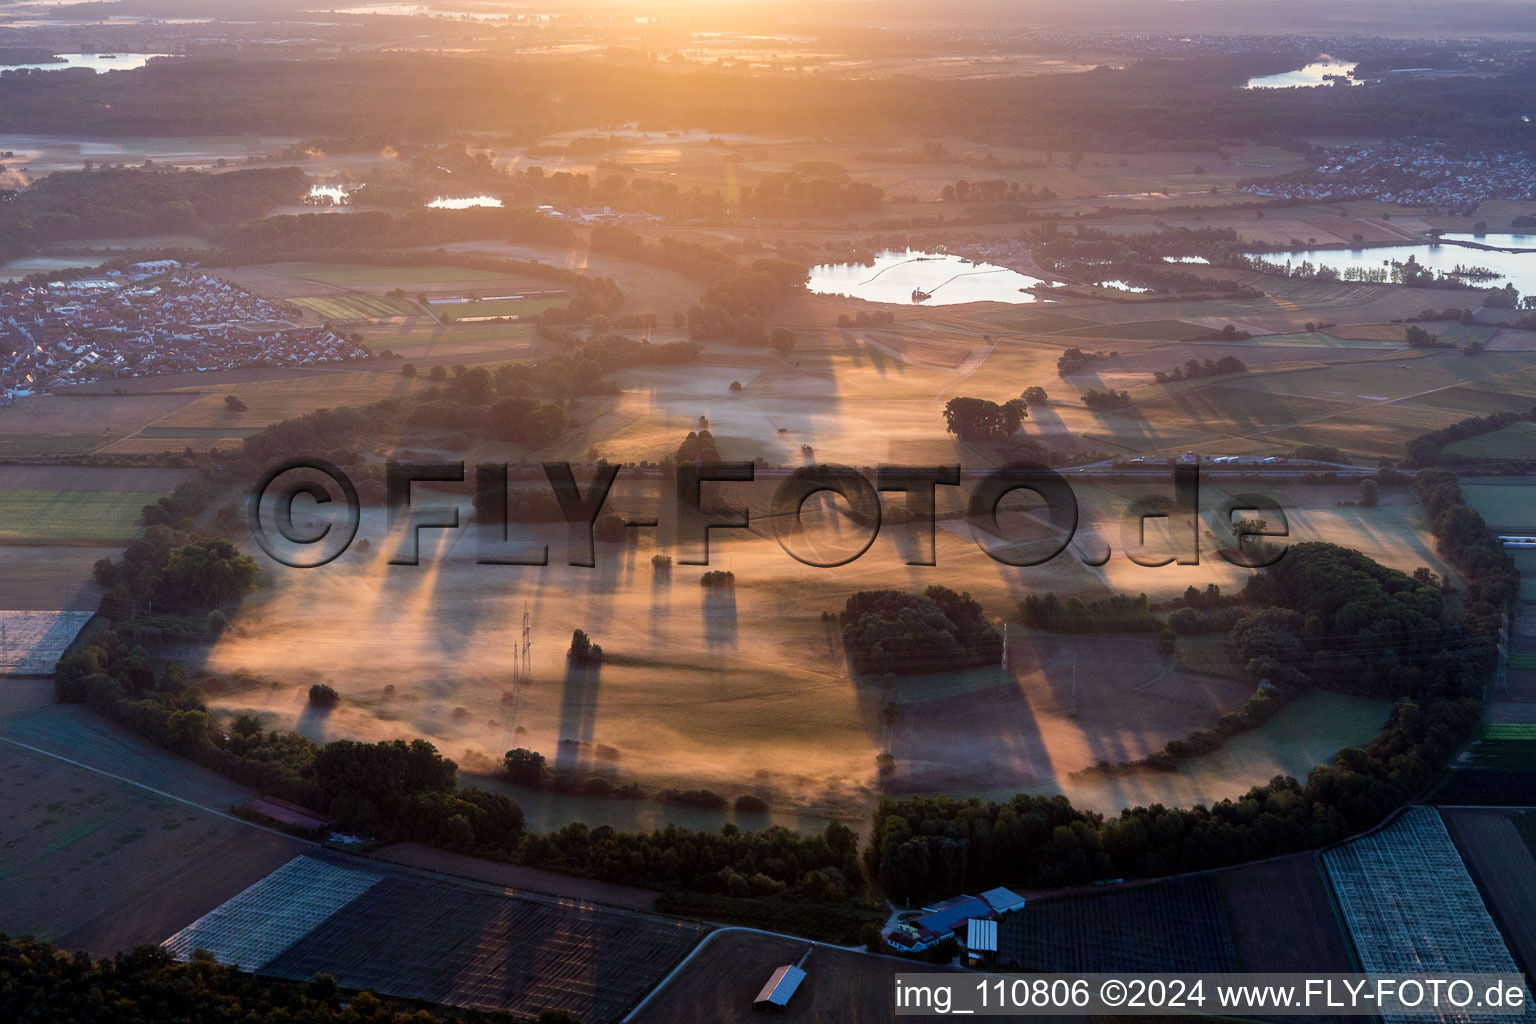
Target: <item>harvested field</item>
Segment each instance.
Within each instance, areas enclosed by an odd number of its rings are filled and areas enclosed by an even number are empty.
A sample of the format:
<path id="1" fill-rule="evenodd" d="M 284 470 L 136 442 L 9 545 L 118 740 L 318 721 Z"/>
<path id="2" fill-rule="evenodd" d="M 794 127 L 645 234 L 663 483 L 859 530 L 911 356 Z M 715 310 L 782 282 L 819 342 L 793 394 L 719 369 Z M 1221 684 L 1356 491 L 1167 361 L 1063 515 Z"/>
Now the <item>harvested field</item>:
<path id="1" fill-rule="evenodd" d="M 375 859 L 445 875 L 504 886 L 509 890 L 559 896 L 639 911 L 650 910 L 658 895 L 655 891 L 608 883 L 454 853 L 407 841 L 386 847 L 372 854 Z"/>
<path id="2" fill-rule="evenodd" d="M 171 413 L 102 449 L 104 454 L 119 454 L 178 451 L 191 446 L 195 451 L 236 446 L 245 437 L 273 423 L 323 408 L 365 405 L 388 398 L 412 394 L 427 386 L 425 380 L 402 379 L 397 370 L 388 372 L 375 369 L 311 373 L 303 375 L 282 374 L 188 394 L 187 402 Z M 248 407 L 240 411 L 230 410 L 225 400 L 228 395 L 234 395 Z"/>
<path id="3" fill-rule="evenodd" d="M 92 452 L 155 421 L 195 400 L 195 394 L 163 394 L 85 395 L 64 393 L 23 398 L 0 410 L 0 457 L 32 455 L 66 455 Z"/>
<path id="4" fill-rule="evenodd" d="M 481 285 L 486 282 L 516 280 L 505 273 L 454 266 L 406 266 L 400 267 L 319 263 L 282 263 L 262 266 L 256 269 L 271 275 L 313 281 L 342 288 L 383 290 L 397 287 L 412 291 L 417 286 L 430 286 L 434 288 L 461 283 Z"/>
<path id="5" fill-rule="evenodd" d="M 495 887 L 433 879 L 418 873 L 336 854 L 295 859 L 184 929 L 165 944 L 183 959 L 197 948 L 208 948 L 220 959 L 263 974 L 303 981 L 322 971 L 333 974 L 343 987 L 454 1006 L 506 1011 L 529 1018 L 546 1009 L 560 1009 L 594 1024 L 616 1020 L 662 977 L 709 929 L 709 925 L 572 901 L 514 893 Z"/>
<path id="6" fill-rule="evenodd" d="M 1230 972 L 1238 969 L 1237 951 L 1228 922 L 1222 890 L 1210 873 L 1062 896 L 1031 899 L 1025 909 L 1005 915 L 999 924 L 998 962 L 1025 971 L 1058 972 Z"/>
<path id="7" fill-rule="evenodd" d="M 1356 970 L 1349 943 L 1335 911 L 1328 885 L 1314 854 L 1304 853 L 1216 872 L 1237 953 L 1237 971 L 1260 973 L 1296 972 L 1300 973 L 1345 972 Z"/>
<path id="8" fill-rule="evenodd" d="M 178 485 L 194 476 L 194 470 L 152 467 L 93 467 L 37 465 L 0 465 L 0 493 L 16 490 L 30 491 L 115 492 L 122 491 L 168 493 Z"/>
<path id="9" fill-rule="evenodd" d="M 307 844 L 187 805 L 0 740 L 0 818 L 11 824 L 0 860 L 0 931 L 16 934 L 33 932 L 69 950 L 84 949 L 103 957 L 142 943 L 159 941 L 303 850 Z"/>
<path id="10" fill-rule="evenodd" d="M 121 547 L 86 547 L 45 545 L 5 546 L 0 565 L 0 604 L 9 609 L 46 611 L 67 610 L 94 610 L 103 590 L 93 579 L 93 564 L 101 558 L 118 559 L 122 553 Z"/>
<path id="11" fill-rule="evenodd" d="M 943 968 L 821 946 L 804 941 L 725 928 L 708 937 L 696 956 L 634 1016 L 633 1024 L 676 1024 L 696 1022 L 715 1024 L 740 1024 L 761 1019 L 753 1010 L 753 998 L 778 966 L 799 963 L 809 948 L 810 952 L 803 965 L 807 975 L 788 1006 L 776 1019 L 807 1024 L 875 1024 L 893 1019 L 895 978 L 899 975 L 940 972 Z M 902 1021 L 939 1021 L 943 1016 L 901 1016 Z"/>
<path id="12" fill-rule="evenodd" d="M 588 251 L 583 247 L 569 248 L 511 243 L 493 239 L 449 243 L 441 248 L 451 253 L 471 253 L 517 260 L 536 260 L 549 265 L 582 272 L 594 276 L 613 277 L 626 296 L 625 312 L 655 312 L 668 317 L 673 310 L 686 310 L 696 302 L 706 286 L 672 271 Z M 544 279 L 537 286 L 530 284 L 524 287 L 563 287 Z M 476 288 L 483 294 L 492 291 L 487 285 Z M 496 294 L 522 290 L 509 288 Z"/>
<path id="13" fill-rule="evenodd" d="M 1514 812 L 1447 808 L 1440 811 L 1461 853 L 1467 869 L 1478 886 L 1513 955 L 1528 977 L 1536 966 L 1536 883 L 1536 858 L 1513 822 Z"/>
<path id="14" fill-rule="evenodd" d="M 200 807 L 221 811 L 259 796 L 256 792 L 203 768 L 77 704 L 55 704 L 50 702 L 0 718 L 0 741 L 10 740 L 78 763 L 88 769 L 125 778 Z"/>

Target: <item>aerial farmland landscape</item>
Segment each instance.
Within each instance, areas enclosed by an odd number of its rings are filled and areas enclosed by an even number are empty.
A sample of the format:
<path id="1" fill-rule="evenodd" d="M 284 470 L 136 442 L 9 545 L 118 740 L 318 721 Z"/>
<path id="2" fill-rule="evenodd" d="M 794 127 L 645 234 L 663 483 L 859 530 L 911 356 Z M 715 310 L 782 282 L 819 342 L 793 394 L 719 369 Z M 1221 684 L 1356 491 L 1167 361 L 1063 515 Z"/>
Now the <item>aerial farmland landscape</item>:
<path id="1" fill-rule="evenodd" d="M 970 0 L 958 5 L 465 0 L 328 6 L 297 0 L 0 0 L 0 1021 L 732 1023 L 762 1011 L 825 1024 L 1008 1015 L 1500 1021 L 1528 1017 L 1536 930 L 1536 13 L 1522 0 L 1389 4 L 1382 0 Z"/>

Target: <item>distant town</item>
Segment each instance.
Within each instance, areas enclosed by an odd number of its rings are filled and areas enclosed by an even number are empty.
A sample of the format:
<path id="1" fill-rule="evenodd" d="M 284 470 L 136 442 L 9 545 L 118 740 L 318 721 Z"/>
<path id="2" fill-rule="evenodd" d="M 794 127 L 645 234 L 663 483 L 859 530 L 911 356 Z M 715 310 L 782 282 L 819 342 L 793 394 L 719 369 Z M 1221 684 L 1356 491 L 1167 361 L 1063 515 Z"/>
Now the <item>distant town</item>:
<path id="1" fill-rule="evenodd" d="M 295 324 L 293 310 L 170 260 L 137 263 L 93 277 L 79 277 L 40 284 L 0 284 L 0 384 L 6 401 L 58 386 L 162 374 L 253 366 L 308 366 L 368 359 L 366 350 L 326 328 Z"/>

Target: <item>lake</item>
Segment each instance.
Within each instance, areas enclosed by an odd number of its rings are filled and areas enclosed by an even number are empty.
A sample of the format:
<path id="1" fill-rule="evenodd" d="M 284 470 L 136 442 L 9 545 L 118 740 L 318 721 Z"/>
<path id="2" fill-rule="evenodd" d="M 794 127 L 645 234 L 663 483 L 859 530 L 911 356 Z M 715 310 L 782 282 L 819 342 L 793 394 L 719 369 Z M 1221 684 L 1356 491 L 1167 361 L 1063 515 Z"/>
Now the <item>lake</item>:
<path id="1" fill-rule="evenodd" d="M 1341 76 L 1351 74 L 1357 65 L 1353 62 L 1343 62 L 1324 58 L 1296 70 L 1251 78 L 1245 85 L 1244 89 L 1266 89 L 1316 86 L 1330 84 L 1327 76 Z M 1350 78 L 1348 85 L 1358 85 L 1363 83 Z"/>
<path id="2" fill-rule="evenodd" d="M 439 196 L 427 204 L 429 208 L 459 210 L 480 207 L 500 208 L 504 205 L 499 198 L 489 195 L 479 195 L 467 197 L 449 197 Z"/>
<path id="3" fill-rule="evenodd" d="M 86 67 L 98 73 L 119 70 L 130 70 L 144 67 L 151 58 L 173 56 L 169 54 L 147 53 L 117 53 L 113 54 L 58 54 L 64 61 L 52 63 L 31 63 L 0 65 L 0 71 L 29 69 L 40 70 L 61 70 L 78 67 Z"/>
<path id="4" fill-rule="evenodd" d="M 1536 253 L 1510 253 L 1475 249 L 1456 245 L 1433 245 L 1425 244 L 1365 248 L 1361 250 L 1314 250 L 1286 253 L 1257 254 L 1260 259 L 1279 266 L 1309 262 L 1315 265 L 1332 267 L 1342 274 L 1347 268 L 1357 267 L 1377 269 L 1391 262 L 1405 262 L 1411 254 L 1421 266 L 1447 272 L 1459 265 L 1466 267 L 1476 266 L 1495 271 L 1500 277 L 1470 282 L 1477 286 L 1491 288 L 1512 284 L 1523 294 L 1536 293 Z M 1525 236 L 1491 234 L 1475 240 L 1492 245 L 1520 245 L 1519 241 L 1504 241 L 1500 239 L 1518 239 Z M 1447 300 L 1439 305 L 1458 305 L 1449 298 L 1456 292 L 1446 292 Z M 1528 237 L 1525 242 L 1536 249 L 1536 237 Z"/>
<path id="5" fill-rule="evenodd" d="M 807 288 L 814 293 L 846 296 L 876 302 L 909 304 L 946 305 L 983 301 L 1030 303 L 1042 301 L 1039 297 L 1023 289 L 1041 286 L 1047 282 L 993 264 L 975 263 L 952 254 L 888 250 L 878 254 L 871 264 L 848 263 L 819 265 L 812 268 Z"/>

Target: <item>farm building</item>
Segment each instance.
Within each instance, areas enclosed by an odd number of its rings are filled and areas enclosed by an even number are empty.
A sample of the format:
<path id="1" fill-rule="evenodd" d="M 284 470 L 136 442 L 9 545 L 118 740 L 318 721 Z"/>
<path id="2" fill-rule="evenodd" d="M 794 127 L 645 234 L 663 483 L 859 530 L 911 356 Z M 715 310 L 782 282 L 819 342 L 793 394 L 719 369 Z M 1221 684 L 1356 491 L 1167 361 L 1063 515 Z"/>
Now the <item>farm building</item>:
<path id="1" fill-rule="evenodd" d="M 997 948 L 998 924 L 995 920 L 973 918 L 967 922 L 967 934 L 965 943 L 968 959 L 973 966 L 980 962 L 995 959 Z"/>
<path id="2" fill-rule="evenodd" d="M 787 1007 L 790 1000 L 806 976 L 806 972 L 798 966 L 786 965 L 776 969 L 758 994 L 754 1001 L 754 1010 L 781 1010 Z"/>
<path id="3" fill-rule="evenodd" d="M 1005 888 L 997 888 L 979 896 L 959 895 L 925 908 L 923 914 L 908 922 L 888 930 L 884 936 L 888 943 L 899 950 L 910 952 L 921 951 L 948 938 L 963 942 L 968 939 L 968 923 L 980 920 L 995 923 L 1000 915 L 1022 908 L 1025 902 L 1024 898 Z M 993 949 L 995 953 L 995 927 Z"/>
<path id="4" fill-rule="evenodd" d="M 1000 915 L 1024 908 L 1026 902 L 1025 898 L 1004 887 L 999 887 L 983 893 L 980 898 L 986 901 L 996 915 Z"/>

